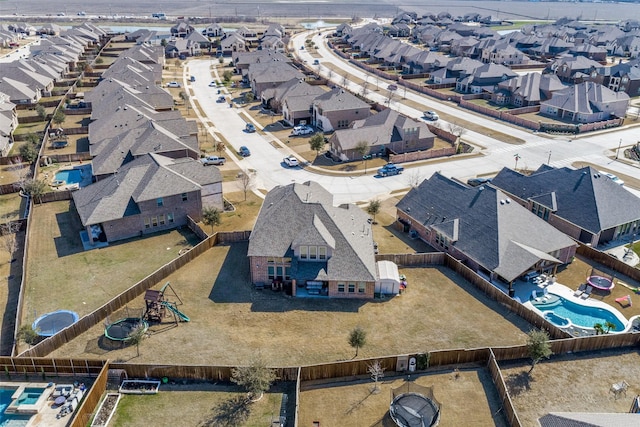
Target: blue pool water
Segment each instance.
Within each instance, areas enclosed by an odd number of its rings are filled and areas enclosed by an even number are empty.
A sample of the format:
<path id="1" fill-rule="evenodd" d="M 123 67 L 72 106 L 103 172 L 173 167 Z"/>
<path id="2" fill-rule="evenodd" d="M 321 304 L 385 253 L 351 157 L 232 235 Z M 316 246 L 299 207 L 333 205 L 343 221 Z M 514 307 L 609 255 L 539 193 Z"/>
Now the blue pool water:
<path id="1" fill-rule="evenodd" d="M 600 323 L 604 326 L 607 321 L 615 325 L 615 331 L 624 331 L 625 325 L 610 311 L 602 308 L 587 306 L 575 303 L 564 298 L 558 296 L 558 300 L 545 304 L 534 304 L 536 308 L 543 312 L 548 311 L 553 312 L 556 316 L 544 316 L 551 322 L 561 327 L 567 325 L 555 317 L 558 316 L 568 319 L 575 325 L 588 328 L 593 328 L 596 323 Z"/>
<path id="2" fill-rule="evenodd" d="M 41 388 L 25 388 L 22 394 L 17 399 L 19 405 L 26 404 L 24 405 L 31 404 L 35 404 L 45 390 Z"/>
<path id="3" fill-rule="evenodd" d="M 63 170 L 56 172 L 55 176 L 55 180 L 64 181 L 67 185 L 74 184 L 79 184 L 82 180 L 82 172 L 78 169 L 72 169 L 68 170 Z"/>
<path id="4" fill-rule="evenodd" d="M 16 389 L 8 389 L 0 388 L 0 427 L 22 427 L 27 425 L 32 415 L 23 415 L 5 414 L 4 412 L 7 407 L 11 404 L 12 400 L 12 396 Z"/>

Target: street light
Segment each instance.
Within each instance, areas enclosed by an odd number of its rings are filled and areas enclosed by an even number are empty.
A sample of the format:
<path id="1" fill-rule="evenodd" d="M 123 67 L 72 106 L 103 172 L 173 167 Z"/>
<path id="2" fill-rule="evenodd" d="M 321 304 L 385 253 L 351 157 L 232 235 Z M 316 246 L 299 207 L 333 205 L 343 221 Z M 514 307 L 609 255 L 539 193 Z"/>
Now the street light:
<path id="1" fill-rule="evenodd" d="M 517 170 L 517 164 L 521 157 L 520 158 L 519 154 L 515 154 L 514 156 L 515 160 L 515 166 L 514 170 Z"/>
<path id="2" fill-rule="evenodd" d="M 619 145 L 617 149 L 615 159 L 617 160 L 619 156 L 619 151 L 621 147 L 622 140 L 620 137 Z"/>
<path id="3" fill-rule="evenodd" d="M 550 150 L 548 154 L 548 158 L 547 165 L 551 166 L 550 165 L 550 163 L 551 155 L 552 151 Z"/>

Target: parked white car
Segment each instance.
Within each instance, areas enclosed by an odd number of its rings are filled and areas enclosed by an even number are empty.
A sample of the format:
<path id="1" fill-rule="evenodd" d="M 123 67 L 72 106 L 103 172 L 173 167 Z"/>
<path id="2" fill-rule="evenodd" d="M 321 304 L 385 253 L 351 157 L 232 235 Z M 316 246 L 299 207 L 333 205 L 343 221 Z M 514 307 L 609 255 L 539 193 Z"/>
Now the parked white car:
<path id="1" fill-rule="evenodd" d="M 167 83 L 167 87 L 174 88 L 179 88 L 181 87 L 180 83 L 179 83 L 175 81 L 172 81 Z"/>
<path id="2" fill-rule="evenodd" d="M 293 156 L 288 156 L 283 159 L 283 161 L 287 166 L 291 167 L 295 167 L 299 166 L 299 163 L 297 158 Z"/>
<path id="3" fill-rule="evenodd" d="M 304 135 L 308 135 L 314 133 L 314 129 L 309 126 L 303 125 L 299 125 L 294 127 L 292 132 L 291 135 L 296 136 Z"/>
<path id="4" fill-rule="evenodd" d="M 423 114 L 426 120 L 437 121 L 439 118 L 438 114 L 434 111 L 425 111 Z"/>
<path id="5" fill-rule="evenodd" d="M 623 184 L 624 186 L 624 181 L 617 177 L 616 175 L 609 173 L 601 171 L 598 172 L 601 174 L 607 177 L 613 181 L 615 183 L 622 186 Z"/>

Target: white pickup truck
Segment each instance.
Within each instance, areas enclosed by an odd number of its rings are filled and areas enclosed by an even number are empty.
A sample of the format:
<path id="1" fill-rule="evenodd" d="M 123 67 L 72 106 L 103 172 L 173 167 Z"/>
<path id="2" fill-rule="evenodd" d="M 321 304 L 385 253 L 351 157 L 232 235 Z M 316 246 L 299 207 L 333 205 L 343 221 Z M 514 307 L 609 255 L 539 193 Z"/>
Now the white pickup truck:
<path id="1" fill-rule="evenodd" d="M 226 157 L 212 156 L 207 156 L 200 159 L 200 161 L 205 165 L 214 165 L 219 166 L 224 165 L 226 161 Z"/>

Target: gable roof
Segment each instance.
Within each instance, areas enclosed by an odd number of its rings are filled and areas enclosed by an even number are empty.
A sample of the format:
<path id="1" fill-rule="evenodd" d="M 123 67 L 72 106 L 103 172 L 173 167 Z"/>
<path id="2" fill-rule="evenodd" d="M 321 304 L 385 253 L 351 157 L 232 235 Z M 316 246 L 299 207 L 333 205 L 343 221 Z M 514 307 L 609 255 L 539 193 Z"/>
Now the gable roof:
<path id="1" fill-rule="evenodd" d="M 494 271 L 508 281 L 513 280 L 529 269 L 541 259 L 560 262 L 549 254 L 561 249 L 575 245 L 574 241 L 517 203 L 510 201 L 507 195 L 497 188 L 487 185 L 471 188 L 436 173 L 408 193 L 396 206 L 400 211 L 404 212 L 425 227 L 430 228 L 446 236 L 458 250 L 490 271 Z"/>
<path id="2" fill-rule="evenodd" d="M 556 107 L 560 109 L 585 114 L 590 114 L 601 111 L 602 107 L 610 103 L 629 100 L 629 96 L 623 92 L 616 92 L 600 84 L 589 81 L 570 86 L 564 89 L 555 92 L 550 99 L 541 103 L 547 106 Z"/>
<path id="3" fill-rule="evenodd" d="M 334 248 L 332 255 L 326 262 L 326 268 L 322 273 L 322 280 L 374 281 L 376 276 L 371 225 L 368 222 L 369 216 L 353 204 L 333 206 L 333 196 L 317 183 L 310 181 L 301 184 L 297 183 L 277 187 L 269 191 L 262 206 L 249 240 L 248 256 L 284 257 L 294 245 L 303 243 L 325 245 Z"/>
<path id="4" fill-rule="evenodd" d="M 222 181 L 221 173 L 215 167 L 206 167 L 201 163 L 191 158 L 173 159 L 153 154 L 149 154 L 132 161 L 121 168 L 118 173 L 74 192 L 73 199 L 82 222 L 84 226 L 120 219 L 126 216 L 140 214 L 139 203 L 160 198 L 199 190 L 204 185 Z"/>
<path id="5" fill-rule="evenodd" d="M 593 233 L 597 233 L 633 221 L 640 219 L 640 199 L 589 166 L 576 170 L 568 168 L 555 168 L 544 166 L 528 177 L 505 167 L 492 181 L 493 185 L 523 200 L 540 200 L 543 205 L 552 207 L 555 199 L 556 215 L 583 229 Z"/>
<path id="6" fill-rule="evenodd" d="M 323 109 L 323 113 L 329 111 L 339 111 L 352 109 L 369 108 L 369 104 L 363 101 L 349 92 L 341 88 L 336 88 L 319 96 L 314 100 L 314 104 Z"/>

